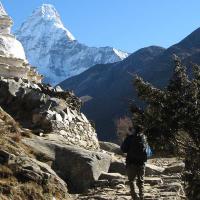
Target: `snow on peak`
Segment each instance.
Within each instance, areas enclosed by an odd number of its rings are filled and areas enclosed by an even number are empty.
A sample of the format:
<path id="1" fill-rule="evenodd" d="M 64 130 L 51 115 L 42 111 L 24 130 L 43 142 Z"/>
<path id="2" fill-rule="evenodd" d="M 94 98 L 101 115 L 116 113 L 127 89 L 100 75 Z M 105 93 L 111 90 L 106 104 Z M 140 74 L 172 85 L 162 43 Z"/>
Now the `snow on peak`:
<path id="1" fill-rule="evenodd" d="M 40 73 L 44 75 L 46 81 L 53 84 L 57 84 L 65 79 L 78 74 L 86 70 L 90 67 L 96 64 L 102 64 L 116 62 L 122 60 L 128 56 L 128 53 L 126 53 L 111 47 L 102 47 L 98 48 L 94 47 L 89 47 L 77 41 L 74 37 L 64 26 L 61 20 L 59 15 L 54 6 L 47 4 L 43 4 L 42 6 L 34 11 L 31 17 L 28 18 L 22 25 L 16 34 L 17 38 L 21 41 L 23 45 L 28 59 L 30 64 L 37 66 Z"/>
<path id="2" fill-rule="evenodd" d="M 55 20 L 60 23 L 63 23 L 60 20 L 60 16 L 54 6 L 50 4 L 43 4 L 42 6 L 36 9 L 33 13 L 33 15 L 37 17 L 37 16 L 41 16 L 43 18 L 47 20 Z"/>
<path id="3" fill-rule="evenodd" d="M 43 5 L 36 9 L 33 13 L 28 19 L 28 20 L 23 23 L 21 27 L 19 32 L 16 33 L 16 34 L 24 37 L 28 36 L 33 35 L 37 36 L 37 39 L 40 38 L 51 35 L 51 41 L 55 41 L 57 37 L 59 40 L 59 35 L 66 35 L 66 40 L 71 41 L 75 40 L 75 38 L 71 33 L 70 31 L 65 28 L 62 22 L 59 14 L 53 5 L 49 4 L 43 4 Z M 38 34 L 30 34 L 35 32 L 36 30 Z"/>
<path id="4" fill-rule="evenodd" d="M 75 38 L 70 31 L 65 28 L 62 22 L 59 14 L 53 5 L 49 4 L 43 4 L 42 6 L 35 10 L 34 14 L 32 15 L 36 15 L 36 18 L 38 14 L 42 19 L 43 17 L 43 20 L 52 22 L 52 24 L 56 27 L 54 28 L 60 29 L 66 32 L 66 37 L 67 35 L 68 40 L 72 41 L 76 39 Z"/>
<path id="5" fill-rule="evenodd" d="M 0 16 L 2 16 L 7 15 L 7 14 L 0 0 Z"/>
<path id="6" fill-rule="evenodd" d="M 113 48 L 113 50 L 117 56 L 120 56 L 118 57 L 122 60 L 129 56 L 129 53 L 124 52 L 120 50 Z"/>

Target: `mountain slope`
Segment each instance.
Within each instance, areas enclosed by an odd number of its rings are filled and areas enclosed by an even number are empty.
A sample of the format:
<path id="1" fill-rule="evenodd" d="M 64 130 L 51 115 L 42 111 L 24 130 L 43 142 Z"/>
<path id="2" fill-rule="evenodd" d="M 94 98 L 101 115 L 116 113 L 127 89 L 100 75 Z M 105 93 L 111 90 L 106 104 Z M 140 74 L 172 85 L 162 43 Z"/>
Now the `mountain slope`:
<path id="1" fill-rule="evenodd" d="M 111 47 L 104 47 L 100 48 L 90 47 L 78 42 L 72 34 L 64 26 L 56 9 L 51 5 L 47 4 L 43 4 L 40 8 L 36 9 L 30 17 L 24 22 L 20 28 L 16 33 L 17 38 L 21 41 L 23 45 L 28 59 L 31 64 L 38 67 L 39 72 L 45 76 L 45 81 L 50 83 L 55 84 L 67 78 L 78 74 L 84 71 L 93 65 L 101 63 L 101 64 L 117 62 L 122 60 L 129 55 L 126 53 Z"/>
<path id="2" fill-rule="evenodd" d="M 91 68 L 79 75 L 71 78 L 64 81 L 60 84 L 63 88 L 69 88 L 75 91 L 78 96 L 91 96 L 92 98 L 90 101 L 86 102 L 83 108 L 83 112 L 85 112 L 89 118 L 95 121 L 98 134 L 99 138 L 105 140 L 109 140 L 115 138 L 114 133 L 115 132 L 114 125 L 114 121 L 121 116 L 128 112 L 128 105 L 133 97 L 132 81 L 132 77 L 129 73 L 134 73 L 143 72 L 147 65 L 147 63 L 151 62 L 153 58 L 161 54 L 165 50 L 160 47 L 151 46 L 140 50 L 134 53 L 130 56 L 124 60 L 120 62 L 112 64 L 101 65 L 97 65 Z"/>
<path id="3" fill-rule="evenodd" d="M 64 88 L 68 88 L 73 89 L 78 96 L 83 96 L 87 95 L 93 98 L 85 104 L 83 112 L 85 112 L 88 117 L 96 122 L 97 130 L 101 139 L 111 140 L 115 138 L 114 120 L 119 117 L 122 116 L 128 112 L 128 107 L 130 102 L 129 99 L 135 99 L 137 103 L 138 101 L 137 97 L 132 85 L 132 77 L 129 73 L 136 73 L 138 74 L 148 81 L 159 87 L 164 87 L 172 74 L 173 68 L 173 62 L 172 57 L 174 53 L 182 59 L 185 64 L 190 64 L 191 61 L 200 65 L 200 29 L 197 29 L 183 40 L 167 49 L 164 49 L 156 47 L 151 47 L 142 49 L 134 53 L 124 60 L 118 63 L 105 65 L 96 65 L 85 72 L 77 76 L 64 81 L 60 85 Z"/>

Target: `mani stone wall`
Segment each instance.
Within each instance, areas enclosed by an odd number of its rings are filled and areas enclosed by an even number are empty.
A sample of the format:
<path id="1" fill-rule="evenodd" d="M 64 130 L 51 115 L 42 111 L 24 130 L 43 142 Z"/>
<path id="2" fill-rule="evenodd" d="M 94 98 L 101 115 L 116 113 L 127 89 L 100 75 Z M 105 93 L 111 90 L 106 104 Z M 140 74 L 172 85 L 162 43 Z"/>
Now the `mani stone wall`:
<path id="1" fill-rule="evenodd" d="M 76 145 L 85 149 L 94 150 L 99 149 L 99 144 L 95 130 L 89 121 L 84 114 L 80 112 L 81 102 L 72 92 L 68 91 L 64 91 L 59 87 L 54 88 L 50 86 L 38 83 L 38 84 L 29 81 L 25 79 L 19 78 L 7 78 L 0 77 L 0 106 L 15 118 L 22 126 L 30 129 L 38 135 L 61 143 L 72 145 Z"/>

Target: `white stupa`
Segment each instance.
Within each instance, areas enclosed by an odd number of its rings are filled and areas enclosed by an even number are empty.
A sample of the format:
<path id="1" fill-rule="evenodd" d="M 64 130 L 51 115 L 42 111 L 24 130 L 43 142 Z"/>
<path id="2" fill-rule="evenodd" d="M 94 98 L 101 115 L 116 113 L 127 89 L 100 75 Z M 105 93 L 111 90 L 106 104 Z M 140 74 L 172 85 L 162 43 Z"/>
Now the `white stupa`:
<path id="1" fill-rule="evenodd" d="M 13 24 L 13 22 L 6 12 L 1 2 L 0 3 L 0 76 L 7 78 L 15 77 L 27 79 L 31 81 L 37 82 L 41 82 L 42 78 L 33 67 L 31 67 L 26 59 L 25 53 L 22 45 L 11 33 L 11 28 Z"/>

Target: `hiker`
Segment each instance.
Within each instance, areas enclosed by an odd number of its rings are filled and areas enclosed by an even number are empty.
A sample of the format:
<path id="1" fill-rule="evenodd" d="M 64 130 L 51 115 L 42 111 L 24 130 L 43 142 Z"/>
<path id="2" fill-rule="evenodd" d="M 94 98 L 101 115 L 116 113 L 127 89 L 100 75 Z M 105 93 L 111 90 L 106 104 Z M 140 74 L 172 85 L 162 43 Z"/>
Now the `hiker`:
<path id="1" fill-rule="evenodd" d="M 121 146 L 121 150 L 125 153 L 127 153 L 126 160 L 126 166 L 129 183 L 130 187 L 131 195 L 133 199 L 133 200 L 138 199 L 137 192 L 136 194 L 135 188 L 135 184 L 134 182 L 137 177 L 137 181 L 136 183 L 138 187 L 139 191 L 139 199 L 142 200 L 144 199 L 144 181 L 145 167 L 145 163 L 147 160 L 147 154 L 146 150 L 148 145 L 146 139 L 145 135 L 143 133 L 143 127 L 141 126 L 137 126 L 131 130 L 131 134 L 128 135 L 125 139 Z"/>

